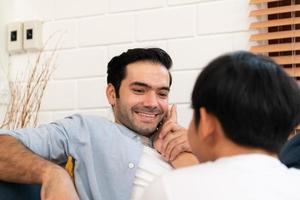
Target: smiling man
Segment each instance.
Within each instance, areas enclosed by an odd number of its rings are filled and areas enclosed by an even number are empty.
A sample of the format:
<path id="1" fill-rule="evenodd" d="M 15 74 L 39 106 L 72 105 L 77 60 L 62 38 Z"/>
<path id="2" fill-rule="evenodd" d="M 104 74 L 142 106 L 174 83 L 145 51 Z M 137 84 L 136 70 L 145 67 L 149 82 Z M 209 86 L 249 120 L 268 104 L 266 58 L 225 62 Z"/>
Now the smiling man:
<path id="1" fill-rule="evenodd" d="M 111 83 L 108 84 L 107 91 L 109 103 L 113 106 L 116 122 L 126 125 L 129 128 L 136 131 L 142 135 L 146 136 L 153 133 L 156 129 L 158 125 L 162 120 L 168 109 L 168 96 L 171 82 L 171 78 L 169 74 L 168 69 L 158 62 L 152 61 L 139 61 L 128 64 L 126 70 L 126 79 L 123 80 L 121 85 L 119 91 L 116 91 L 114 85 Z"/>
<path id="2" fill-rule="evenodd" d="M 181 153 L 190 150 L 187 140 L 186 130 L 177 124 L 175 108 L 168 110 L 168 96 L 172 81 L 169 70 L 173 62 L 166 52 L 157 48 L 148 49 L 132 49 L 115 57 L 108 63 L 107 78 L 107 88 L 106 92 L 108 100 L 112 107 L 116 123 L 107 120 L 96 116 L 74 115 L 53 123 L 41 125 L 37 128 L 29 128 L 12 131 L 1 130 L 0 143 L 0 179 L 8 181 L 27 183 L 42 183 L 41 197 L 45 199 L 77 199 L 118 200 L 139 199 L 144 189 L 155 177 L 172 169 L 172 167 L 166 160 L 171 161 Z M 73 157 L 75 167 L 74 174 L 75 186 L 66 171 L 61 167 L 66 163 L 68 156 Z M 155 145 L 158 151 L 162 153 L 165 159 L 153 148 L 154 138 L 157 138 Z"/>

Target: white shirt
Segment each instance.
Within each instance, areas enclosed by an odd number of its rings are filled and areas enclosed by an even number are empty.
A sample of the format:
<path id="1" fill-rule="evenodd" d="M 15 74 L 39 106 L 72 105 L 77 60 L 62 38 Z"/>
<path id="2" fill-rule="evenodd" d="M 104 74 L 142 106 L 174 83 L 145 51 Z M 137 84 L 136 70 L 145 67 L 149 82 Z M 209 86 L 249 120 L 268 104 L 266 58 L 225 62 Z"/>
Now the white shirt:
<path id="1" fill-rule="evenodd" d="M 142 143 L 144 144 L 142 156 L 138 166 L 133 184 L 133 190 L 131 199 L 134 200 L 139 200 L 143 194 L 143 193 L 145 189 L 153 180 L 159 176 L 168 172 L 173 169 L 170 164 L 166 162 L 158 152 L 154 149 L 150 147 L 148 140 L 143 137 L 141 137 Z"/>
<path id="2" fill-rule="evenodd" d="M 277 159 L 273 157 L 261 154 L 249 154 L 222 158 L 214 162 L 210 162 L 183 169 L 176 170 L 164 175 L 154 182 L 145 190 L 144 195 L 141 199 L 146 200 L 155 200 L 153 199 L 166 200 L 223 200 L 300 200 L 300 194 L 299 190 L 300 182 L 300 170 L 294 169 L 289 169 Z"/>

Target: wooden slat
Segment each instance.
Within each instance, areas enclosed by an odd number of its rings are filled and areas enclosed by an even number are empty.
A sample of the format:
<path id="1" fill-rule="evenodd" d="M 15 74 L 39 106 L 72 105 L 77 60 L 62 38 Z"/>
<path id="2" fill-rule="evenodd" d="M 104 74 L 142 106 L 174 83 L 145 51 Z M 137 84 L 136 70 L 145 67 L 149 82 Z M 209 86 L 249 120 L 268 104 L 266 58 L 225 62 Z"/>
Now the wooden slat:
<path id="1" fill-rule="evenodd" d="M 299 64 L 300 62 L 300 56 L 298 55 L 294 56 L 281 56 L 273 57 L 271 58 L 277 62 L 277 63 L 281 65 L 292 64 Z"/>
<path id="2" fill-rule="evenodd" d="M 250 48 L 250 51 L 256 53 L 263 53 L 278 52 L 289 51 L 300 50 L 300 43 L 287 43 L 285 44 L 280 44 L 268 45 L 264 45 L 254 46 Z"/>
<path id="3" fill-rule="evenodd" d="M 297 17 L 293 18 L 289 18 L 276 20 L 272 20 L 259 22 L 251 23 L 250 25 L 250 29 L 259 29 L 271 27 L 287 25 L 294 24 L 300 24 L 300 17 Z"/>
<path id="4" fill-rule="evenodd" d="M 254 4 L 265 3 L 272 2 L 281 1 L 279 0 L 251 0 L 250 3 L 250 4 Z"/>
<path id="5" fill-rule="evenodd" d="M 261 41 L 275 39 L 291 38 L 294 37 L 300 37 L 300 30 L 290 30 L 292 31 L 287 31 L 275 32 L 267 33 L 255 34 L 250 37 L 250 41 Z"/>
<path id="6" fill-rule="evenodd" d="M 291 12 L 300 11 L 300 5 L 294 5 L 292 6 L 285 6 L 270 8 L 264 9 L 254 10 L 250 12 L 250 16 L 254 17 L 258 16 L 262 16 L 266 15 L 275 14 Z"/>
<path id="7" fill-rule="evenodd" d="M 284 68 L 287 73 L 292 77 L 300 77 L 300 68 L 299 67 L 295 67 L 293 68 Z"/>

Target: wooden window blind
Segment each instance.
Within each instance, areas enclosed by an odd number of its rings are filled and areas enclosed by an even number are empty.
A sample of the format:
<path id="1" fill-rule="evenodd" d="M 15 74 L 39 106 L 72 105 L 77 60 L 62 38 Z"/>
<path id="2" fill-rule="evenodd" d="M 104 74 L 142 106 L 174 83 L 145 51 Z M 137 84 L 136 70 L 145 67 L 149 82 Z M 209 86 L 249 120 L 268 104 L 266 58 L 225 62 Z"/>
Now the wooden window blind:
<path id="1" fill-rule="evenodd" d="M 267 55 L 271 57 L 286 70 L 289 75 L 295 78 L 300 86 L 300 0 L 250 0 L 250 4 L 254 4 L 258 8 L 250 12 L 250 17 L 256 18 L 256 21 L 250 24 L 250 29 L 255 30 L 256 33 L 251 35 L 250 41 L 254 41 L 256 45 L 251 47 L 250 51 L 254 53 Z M 296 128 L 300 130 L 300 125 Z"/>

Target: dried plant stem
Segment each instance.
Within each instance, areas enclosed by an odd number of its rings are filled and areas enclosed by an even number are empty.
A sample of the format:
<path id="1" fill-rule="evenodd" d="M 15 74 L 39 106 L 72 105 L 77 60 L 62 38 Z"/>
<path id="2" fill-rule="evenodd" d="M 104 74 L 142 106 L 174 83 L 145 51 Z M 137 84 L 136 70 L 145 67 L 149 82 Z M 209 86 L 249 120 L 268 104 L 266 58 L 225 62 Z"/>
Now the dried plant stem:
<path id="1" fill-rule="evenodd" d="M 9 129 L 11 130 L 24 127 L 31 126 L 36 127 L 38 119 L 38 114 L 40 110 L 42 98 L 44 94 L 46 87 L 55 68 L 55 61 L 57 57 L 56 52 L 57 47 L 52 52 L 47 54 L 43 49 L 39 52 L 35 61 L 31 69 L 25 74 L 23 78 L 17 76 L 16 80 L 9 84 L 11 95 L 10 99 L 4 119 L 2 125 L 0 125 L 1 128 Z"/>

